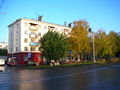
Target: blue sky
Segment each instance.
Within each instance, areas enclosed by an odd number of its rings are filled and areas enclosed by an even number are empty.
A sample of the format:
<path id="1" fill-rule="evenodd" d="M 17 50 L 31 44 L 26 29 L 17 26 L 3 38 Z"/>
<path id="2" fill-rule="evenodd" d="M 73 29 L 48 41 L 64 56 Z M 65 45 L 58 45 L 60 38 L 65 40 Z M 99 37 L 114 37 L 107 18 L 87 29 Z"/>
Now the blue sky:
<path id="1" fill-rule="evenodd" d="M 103 28 L 107 33 L 112 30 L 116 32 L 120 32 L 120 0 L 4 0 L 4 1 L 1 8 L 0 9 L 0 13 L 7 13 L 5 14 L 0 14 L 0 42 L 4 41 L 7 42 L 8 40 L 8 25 L 10 24 L 17 19 L 25 17 L 28 18 L 32 19 L 32 18 L 36 19 L 36 11 L 38 15 L 43 15 L 44 21 L 63 25 L 65 20 L 68 23 L 72 22 L 76 20 L 86 19 L 89 23 L 93 30 L 93 31 L 97 31 L 101 28 Z M 0 6 L 2 1 L 3 0 L 0 0 Z"/>

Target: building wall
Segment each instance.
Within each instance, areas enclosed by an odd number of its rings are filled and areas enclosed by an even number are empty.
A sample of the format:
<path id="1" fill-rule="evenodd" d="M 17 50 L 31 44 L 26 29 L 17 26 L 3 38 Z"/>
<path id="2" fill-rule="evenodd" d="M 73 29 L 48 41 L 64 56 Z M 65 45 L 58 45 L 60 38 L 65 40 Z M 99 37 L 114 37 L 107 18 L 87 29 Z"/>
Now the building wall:
<path id="1" fill-rule="evenodd" d="M 16 22 L 9 26 L 9 48 L 8 53 L 24 52 L 32 52 L 31 51 L 31 46 L 32 47 L 34 48 L 35 46 L 36 50 L 34 51 L 32 51 L 33 52 L 39 52 L 38 47 L 39 49 L 39 45 L 33 45 L 32 43 L 36 44 L 39 43 L 39 39 L 46 33 L 51 29 L 57 31 L 61 33 L 67 34 L 70 33 L 71 29 L 72 28 L 70 28 L 63 26 L 55 24 L 43 22 L 33 20 L 27 19 L 21 19 L 17 21 Z M 25 48 L 27 48 L 27 50 L 25 51 Z"/>
<path id="2" fill-rule="evenodd" d="M 8 43 L 6 42 L 0 42 L 0 49 L 7 49 L 8 47 Z"/>
<path id="3" fill-rule="evenodd" d="M 14 40 L 14 29 L 12 24 L 9 28 L 8 41 L 8 53 L 9 53 L 13 52 L 14 44 L 13 45 L 14 41 L 13 38 Z"/>
<path id="4" fill-rule="evenodd" d="M 9 32 L 8 45 L 8 53 L 11 53 L 20 52 L 21 48 L 20 49 L 21 45 L 21 41 L 20 43 L 21 38 L 20 33 L 21 35 L 21 22 L 19 22 L 21 21 L 17 22 L 9 26 Z"/>
<path id="5" fill-rule="evenodd" d="M 54 30 L 67 35 L 71 32 L 71 28 L 55 24 L 49 23 L 38 21 L 27 19 L 23 19 L 25 18 L 21 19 L 20 19 L 9 25 L 9 39 L 8 54 L 9 56 L 13 55 L 18 58 L 16 59 L 20 59 L 23 60 L 19 62 L 22 64 L 24 64 L 24 55 L 25 57 L 28 53 L 29 51 L 32 55 L 31 60 L 36 61 L 38 61 L 38 56 L 42 54 L 41 53 L 39 50 L 40 45 L 39 44 L 39 40 L 44 34 L 48 32 L 48 30 Z"/>

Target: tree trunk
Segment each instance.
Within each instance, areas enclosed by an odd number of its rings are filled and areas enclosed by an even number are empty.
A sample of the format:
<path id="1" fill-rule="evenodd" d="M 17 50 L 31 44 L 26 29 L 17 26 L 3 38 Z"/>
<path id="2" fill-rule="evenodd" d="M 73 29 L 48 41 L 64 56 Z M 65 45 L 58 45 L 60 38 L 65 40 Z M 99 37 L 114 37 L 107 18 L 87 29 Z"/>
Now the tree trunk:
<path id="1" fill-rule="evenodd" d="M 79 54 L 77 55 L 78 61 L 79 63 L 80 61 L 80 55 Z"/>

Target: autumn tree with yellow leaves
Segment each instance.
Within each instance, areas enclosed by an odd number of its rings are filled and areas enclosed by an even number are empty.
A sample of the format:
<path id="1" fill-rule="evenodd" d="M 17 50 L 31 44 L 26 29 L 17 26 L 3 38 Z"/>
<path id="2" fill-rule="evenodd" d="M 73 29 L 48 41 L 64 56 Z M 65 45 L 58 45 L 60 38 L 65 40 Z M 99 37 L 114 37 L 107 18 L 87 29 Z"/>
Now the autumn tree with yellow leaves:
<path id="1" fill-rule="evenodd" d="M 120 47 L 120 38 L 118 33 L 111 31 L 110 31 L 108 35 L 106 34 L 104 30 L 100 29 L 95 35 L 95 47 L 96 45 L 95 50 L 96 54 L 95 52 L 97 58 L 101 59 L 105 58 L 103 59 L 111 58 L 115 57 L 119 55 Z"/>
<path id="2" fill-rule="evenodd" d="M 77 57 L 78 61 L 82 61 L 83 59 L 84 54 L 90 53 L 91 49 L 89 42 L 88 32 L 89 26 L 88 22 L 85 20 L 79 20 L 81 21 L 76 21 L 72 24 L 74 24 L 73 27 L 72 31 L 70 35 L 70 45 L 71 49 L 76 53 L 74 53 Z"/>
<path id="3" fill-rule="evenodd" d="M 108 46 L 109 48 L 108 43 L 108 37 L 104 30 L 102 29 L 101 29 L 96 33 L 95 34 L 95 52 L 96 58 L 100 58 L 98 59 L 103 58 L 105 58 L 108 54 Z"/>

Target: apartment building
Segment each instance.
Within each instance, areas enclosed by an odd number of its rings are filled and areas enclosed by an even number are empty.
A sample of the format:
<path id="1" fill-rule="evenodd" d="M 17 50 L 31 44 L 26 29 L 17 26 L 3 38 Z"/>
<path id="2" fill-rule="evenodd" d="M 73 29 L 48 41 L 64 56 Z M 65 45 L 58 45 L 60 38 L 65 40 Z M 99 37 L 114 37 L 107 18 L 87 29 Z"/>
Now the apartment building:
<path id="1" fill-rule="evenodd" d="M 42 21 L 42 16 L 39 16 L 38 20 L 35 20 L 23 18 L 17 20 L 8 26 L 9 30 L 8 45 L 8 58 L 12 57 L 16 57 L 17 63 L 22 64 L 26 64 L 27 61 L 31 60 L 39 62 L 41 61 L 42 63 L 41 52 L 39 51 L 40 43 L 39 45 L 39 40 L 44 34 L 48 32 L 48 30 L 54 30 L 64 34 L 69 35 L 69 34 L 71 30 L 71 26 L 69 23 L 69 27 L 68 27 L 61 25 L 50 23 Z"/>
<path id="2" fill-rule="evenodd" d="M 8 43 L 6 42 L 0 42 L 0 49 L 7 49 L 8 47 Z"/>

